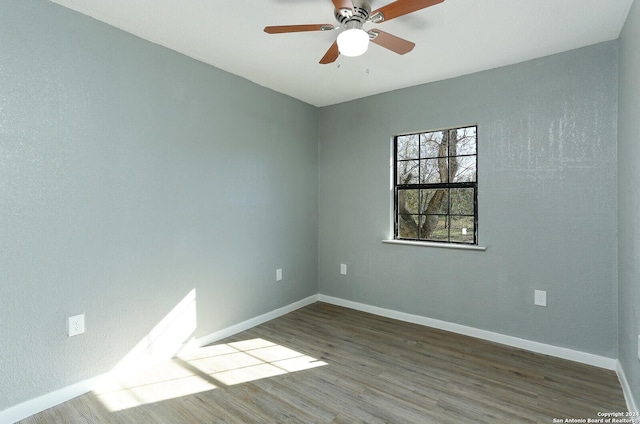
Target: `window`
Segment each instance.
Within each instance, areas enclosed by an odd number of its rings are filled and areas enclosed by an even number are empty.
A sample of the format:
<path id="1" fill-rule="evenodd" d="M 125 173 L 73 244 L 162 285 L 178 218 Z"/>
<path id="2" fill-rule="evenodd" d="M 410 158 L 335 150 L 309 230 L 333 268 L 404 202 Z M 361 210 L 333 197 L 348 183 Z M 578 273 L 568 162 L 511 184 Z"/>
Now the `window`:
<path id="1" fill-rule="evenodd" d="M 405 240 L 468 244 L 477 245 L 477 126 L 470 126 L 419 133 L 394 136 L 394 239 Z"/>

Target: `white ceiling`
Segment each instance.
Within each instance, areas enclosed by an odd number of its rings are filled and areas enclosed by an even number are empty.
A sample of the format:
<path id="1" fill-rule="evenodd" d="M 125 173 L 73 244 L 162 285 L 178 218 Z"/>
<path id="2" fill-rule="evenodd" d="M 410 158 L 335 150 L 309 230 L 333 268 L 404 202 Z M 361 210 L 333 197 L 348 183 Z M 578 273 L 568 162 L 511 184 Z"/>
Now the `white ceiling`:
<path id="1" fill-rule="evenodd" d="M 318 62 L 338 35 L 338 31 L 314 32 L 269 35 L 262 31 L 265 26 L 314 23 L 323 24 L 336 24 L 332 0 L 249 0 L 229 2 L 213 0 L 51 0 L 57 3 L 78 11 L 145 39 L 316 106 L 325 106 L 396 89 L 444 79 L 511 64 L 618 38 L 633 0 L 446 0 L 442 3 L 377 25 L 366 24 L 365 29 L 377 28 L 417 43 L 413 51 L 402 56 L 372 44 L 363 56 L 356 58 L 339 57 L 335 63 L 321 66 Z M 373 9 L 383 6 L 391 0 L 370 0 Z"/>

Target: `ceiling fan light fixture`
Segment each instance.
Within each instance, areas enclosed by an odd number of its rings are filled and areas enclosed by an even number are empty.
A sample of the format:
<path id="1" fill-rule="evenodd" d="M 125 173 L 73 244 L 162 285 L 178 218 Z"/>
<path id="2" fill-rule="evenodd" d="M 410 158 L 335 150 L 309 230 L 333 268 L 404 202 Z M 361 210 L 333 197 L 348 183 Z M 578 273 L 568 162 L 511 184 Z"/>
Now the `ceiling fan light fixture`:
<path id="1" fill-rule="evenodd" d="M 338 35 L 337 40 L 338 47 L 340 54 L 349 57 L 354 57 L 362 55 L 367 51 L 370 37 L 367 32 L 360 28 L 353 28 L 345 30 Z"/>

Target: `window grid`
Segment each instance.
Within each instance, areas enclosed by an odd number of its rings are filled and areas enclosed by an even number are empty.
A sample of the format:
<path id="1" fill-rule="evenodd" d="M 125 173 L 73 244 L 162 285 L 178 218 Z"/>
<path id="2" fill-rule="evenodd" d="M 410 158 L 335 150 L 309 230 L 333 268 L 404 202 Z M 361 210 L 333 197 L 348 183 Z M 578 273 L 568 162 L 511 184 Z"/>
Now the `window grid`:
<path id="1" fill-rule="evenodd" d="M 469 126 L 398 136 L 394 137 L 394 238 L 403 240 L 430 241 L 463 244 L 477 244 L 478 221 L 477 216 L 477 126 Z M 423 151 L 423 145 L 430 141 L 426 136 L 441 133 L 444 141 L 446 132 L 446 151 L 442 151 L 443 146 L 442 141 L 438 146 L 438 155 L 429 155 L 429 151 Z M 472 136 L 473 153 L 456 154 L 459 142 L 457 130 L 462 130 L 466 137 L 466 131 L 471 130 Z M 452 211 L 453 194 L 470 193 L 472 200 L 467 198 L 466 203 L 472 203 L 472 208 L 465 213 Z M 404 154 L 402 160 L 398 150 L 400 137 L 417 137 L 417 154 Z M 429 160 L 436 161 L 440 180 L 444 178 L 445 182 L 424 182 L 428 170 L 426 167 Z M 465 158 L 472 159 L 463 172 L 473 169 L 471 181 L 455 181 L 460 171 L 458 167 Z M 429 210 L 426 203 L 429 192 L 445 197 L 447 201 L 440 201 L 437 210 Z M 403 219 L 407 222 L 413 221 L 416 227 L 414 236 L 401 234 L 400 227 Z M 417 199 L 417 208 L 412 211 L 406 211 L 406 195 L 412 192 Z M 412 162 L 417 162 L 417 182 L 411 182 L 414 178 L 413 170 L 406 172 Z M 399 166 L 404 170 L 405 181 L 400 181 Z M 425 227 L 425 219 L 437 223 Z M 461 234 L 452 237 L 452 230 L 460 231 Z M 403 197 L 403 208 L 399 203 L 399 197 Z M 434 235 L 435 229 L 440 228 L 438 234 Z M 454 227 L 459 222 L 463 227 Z M 458 198 L 459 203 L 465 203 Z"/>

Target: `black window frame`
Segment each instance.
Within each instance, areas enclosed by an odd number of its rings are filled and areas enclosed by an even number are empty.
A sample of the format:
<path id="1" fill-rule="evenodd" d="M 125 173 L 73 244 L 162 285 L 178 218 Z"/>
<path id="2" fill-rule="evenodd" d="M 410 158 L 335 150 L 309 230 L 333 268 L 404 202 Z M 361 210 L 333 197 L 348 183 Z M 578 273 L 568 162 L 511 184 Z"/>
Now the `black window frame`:
<path id="1" fill-rule="evenodd" d="M 394 221 L 394 240 L 433 243 L 468 245 L 478 245 L 478 128 L 477 124 L 439 129 L 401 134 L 393 136 L 393 173 Z M 475 153 L 450 156 L 448 149 L 446 157 L 447 161 L 452 157 L 475 157 L 475 181 L 470 182 L 420 183 L 398 184 L 398 163 L 416 159 L 419 163 L 424 159 L 421 155 L 421 143 L 418 141 L 418 158 L 398 160 L 398 138 L 415 135 L 420 139 L 420 135 L 439 132 L 457 130 L 475 127 Z M 446 214 L 439 213 L 431 215 L 445 215 L 448 223 L 447 240 L 438 239 L 401 237 L 400 232 L 400 214 L 398 201 L 400 190 L 436 190 L 445 189 L 451 193 L 450 189 L 473 189 L 473 240 L 468 242 L 464 241 L 451 240 L 451 216 L 464 216 L 471 217 L 471 214 L 451 214 L 451 196 L 447 194 L 447 207 Z M 419 213 L 418 216 L 429 216 L 430 214 L 423 214 Z M 436 157 L 430 157 L 427 159 L 435 159 Z"/>

